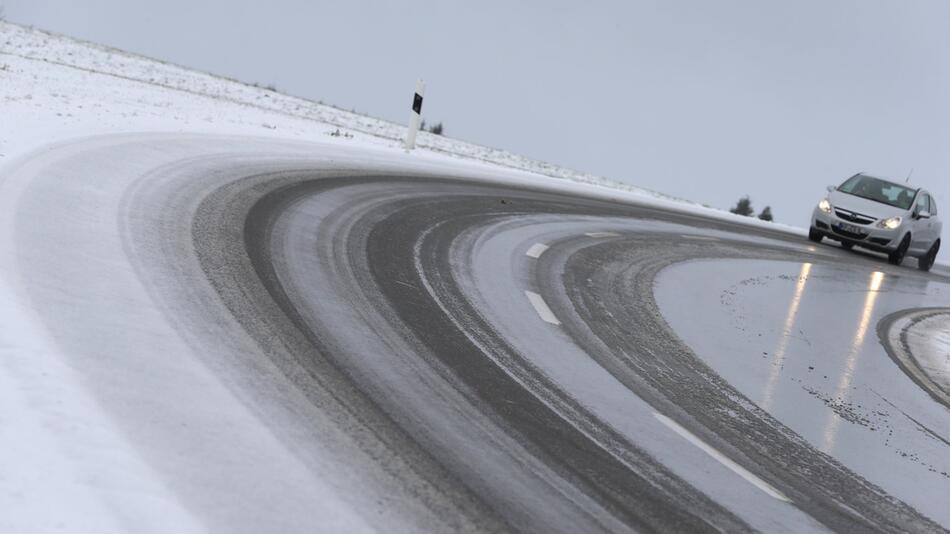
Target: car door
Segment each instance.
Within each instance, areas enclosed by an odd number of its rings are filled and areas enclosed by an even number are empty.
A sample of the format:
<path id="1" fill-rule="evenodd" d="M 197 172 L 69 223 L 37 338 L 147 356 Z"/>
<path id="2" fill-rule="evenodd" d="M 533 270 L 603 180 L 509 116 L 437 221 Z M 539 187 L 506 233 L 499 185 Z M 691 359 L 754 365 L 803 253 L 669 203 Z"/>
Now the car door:
<path id="1" fill-rule="evenodd" d="M 930 208 L 930 201 L 929 194 L 924 191 L 920 191 L 917 196 L 912 213 L 913 224 L 911 225 L 912 239 L 910 250 L 915 253 L 921 253 L 929 248 L 929 243 L 932 241 L 930 237 L 932 222 L 930 218 L 919 218 L 920 212 L 929 212 Z"/>
<path id="2" fill-rule="evenodd" d="M 931 242 L 941 239 L 942 226 L 942 222 L 939 216 L 935 199 L 932 195 L 930 198 L 931 226 L 930 225 L 931 233 Z"/>

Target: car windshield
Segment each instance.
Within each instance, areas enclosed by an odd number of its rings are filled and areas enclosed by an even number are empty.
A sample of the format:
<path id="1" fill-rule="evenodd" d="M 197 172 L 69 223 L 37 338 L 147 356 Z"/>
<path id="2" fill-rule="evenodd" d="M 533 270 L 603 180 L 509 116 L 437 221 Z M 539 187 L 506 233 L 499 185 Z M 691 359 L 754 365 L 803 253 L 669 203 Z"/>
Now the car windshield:
<path id="1" fill-rule="evenodd" d="M 916 194 L 915 190 L 907 187 L 874 177 L 859 174 L 850 178 L 841 185 L 837 190 L 850 194 L 905 210 L 909 209 L 913 202 Z"/>

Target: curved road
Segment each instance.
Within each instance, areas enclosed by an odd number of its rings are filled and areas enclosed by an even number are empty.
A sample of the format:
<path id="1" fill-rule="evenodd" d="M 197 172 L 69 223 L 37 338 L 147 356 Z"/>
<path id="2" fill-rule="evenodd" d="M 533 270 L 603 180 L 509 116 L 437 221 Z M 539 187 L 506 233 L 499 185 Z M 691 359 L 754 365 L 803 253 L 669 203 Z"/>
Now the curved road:
<path id="1" fill-rule="evenodd" d="M 111 365 L 79 371 L 128 438 L 189 513 L 210 530 L 347 529 L 358 519 L 367 529 L 560 532 L 629 531 L 943 531 L 941 524 L 802 435 L 741 390 L 674 330 L 654 296 L 660 273 L 672 266 L 699 260 L 768 260 L 890 275 L 942 285 L 950 281 L 942 274 L 924 274 L 780 233 L 652 207 L 483 180 L 434 165 L 429 169 L 362 164 L 359 153 L 320 160 L 301 147 L 241 146 L 212 138 L 188 157 L 188 141 L 147 138 L 127 143 L 140 152 L 164 148 L 175 157 L 115 174 L 114 183 L 63 191 L 67 178 L 48 169 L 91 167 L 116 150 L 116 142 L 81 147 L 30 178 L 16 199 L 20 215 L 77 194 L 114 198 L 118 224 L 111 253 L 94 237 L 91 226 L 70 228 L 68 221 L 83 220 L 115 228 L 115 215 L 79 211 L 31 229 L 20 218 L 15 236 L 18 272 L 38 314 L 74 363 L 106 357 Z M 198 373 L 182 372 L 162 357 L 182 353 L 201 362 L 222 392 L 187 385 Z M 234 417 L 210 408 L 218 394 L 236 398 L 254 423 L 249 431 Z M 114 388 L 114 374 L 138 380 L 142 368 L 151 369 L 136 393 Z M 320 504 L 310 491 L 316 480 L 341 502 Z M 823 322 L 847 336 L 854 326 L 830 312 Z M 150 309 L 133 318 L 103 311 L 114 300 L 122 310 Z M 63 288 L 43 281 L 68 269 Z M 152 323 L 168 324 L 174 343 L 158 332 Z M 893 364 L 889 378 L 914 384 Z M 167 382 L 180 380 L 181 392 L 167 394 Z M 950 498 L 950 480 L 937 488 Z"/>

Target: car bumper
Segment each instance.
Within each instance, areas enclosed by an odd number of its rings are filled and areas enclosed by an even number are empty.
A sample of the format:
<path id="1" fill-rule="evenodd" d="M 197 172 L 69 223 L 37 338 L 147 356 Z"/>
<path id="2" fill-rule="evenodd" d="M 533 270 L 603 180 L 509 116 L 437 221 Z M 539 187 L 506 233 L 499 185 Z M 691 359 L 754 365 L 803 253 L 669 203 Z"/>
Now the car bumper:
<path id="1" fill-rule="evenodd" d="M 841 219 L 833 213 L 827 213 L 815 207 L 812 218 L 811 228 L 826 237 L 835 240 L 849 243 L 873 250 L 888 253 L 897 249 L 903 232 L 903 228 L 891 229 L 885 229 L 877 227 L 875 222 L 869 225 L 857 225 Z M 850 232 L 840 228 L 840 224 L 847 224 L 858 228 L 858 232 Z"/>

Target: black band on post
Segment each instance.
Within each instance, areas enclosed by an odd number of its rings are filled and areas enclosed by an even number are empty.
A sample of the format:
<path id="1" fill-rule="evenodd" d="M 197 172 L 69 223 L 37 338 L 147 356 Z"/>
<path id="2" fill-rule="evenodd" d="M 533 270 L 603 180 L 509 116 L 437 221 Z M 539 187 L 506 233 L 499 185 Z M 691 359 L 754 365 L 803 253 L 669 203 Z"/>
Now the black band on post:
<path id="1" fill-rule="evenodd" d="M 412 110 L 417 113 L 421 114 L 421 110 L 423 97 L 417 93 L 414 96 L 414 102 L 413 100 Z"/>

